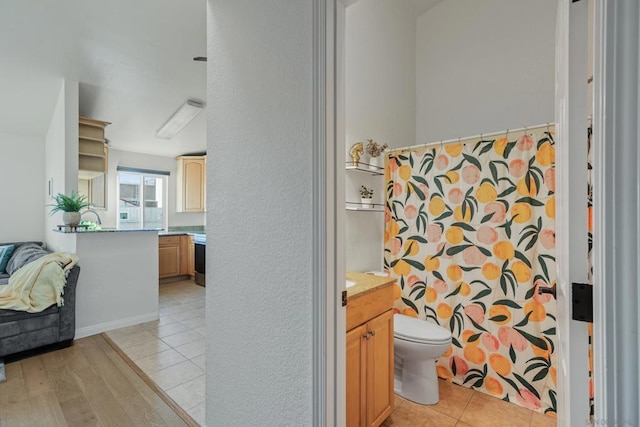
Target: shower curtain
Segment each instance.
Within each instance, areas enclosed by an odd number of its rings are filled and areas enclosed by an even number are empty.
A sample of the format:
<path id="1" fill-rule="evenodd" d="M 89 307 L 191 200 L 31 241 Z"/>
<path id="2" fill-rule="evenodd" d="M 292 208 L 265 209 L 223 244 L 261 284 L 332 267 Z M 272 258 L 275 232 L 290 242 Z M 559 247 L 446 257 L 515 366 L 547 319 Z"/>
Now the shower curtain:
<path id="1" fill-rule="evenodd" d="M 593 132 L 592 125 L 590 125 L 587 131 L 587 145 L 588 173 L 587 177 L 588 181 L 587 186 L 588 225 L 588 264 L 589 268 L 588 283 L 593 285 L 593 224 L 593 153 L 591 147 L 591 140 Z M 590 414 L 591 416 L 595 415 L 594 386 L 593 381 L 593 323 L 589 323 L 588 327 L 589 361 L 589 392 Z"/>
<path id="2" fill-rule="evenodd" d="M 395 308 L 398 312 L 437 323 L 452 332 L 452 345 L 437 362 L 437 372 L 440 377 L 540 412 L 556 414 L 556 302 L 549 294 L 538 294 L 538 288 L 555 286 L 555 146 L 553 125 L 516 134 L 426 147 L 390 153 L 386 170 L 385 267 L 397 281 Z"/>

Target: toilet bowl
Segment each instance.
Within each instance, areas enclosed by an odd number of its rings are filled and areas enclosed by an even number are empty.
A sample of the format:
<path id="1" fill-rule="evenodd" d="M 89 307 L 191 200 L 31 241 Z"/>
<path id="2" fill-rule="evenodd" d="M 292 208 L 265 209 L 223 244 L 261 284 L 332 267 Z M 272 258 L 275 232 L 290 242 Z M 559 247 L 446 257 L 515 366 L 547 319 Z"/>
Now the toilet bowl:
<path id="1" fill-rule="evenodd" d="M 434 323 L 400 314 L 394 314 L 394 390 L 396 394 L 419 404 L 435 404 L 439 401 L 438 379 L 435 364 L 435 360 L 443 354 L 449 347 L 451 343 L 451 335 L 450 331 Z"/>

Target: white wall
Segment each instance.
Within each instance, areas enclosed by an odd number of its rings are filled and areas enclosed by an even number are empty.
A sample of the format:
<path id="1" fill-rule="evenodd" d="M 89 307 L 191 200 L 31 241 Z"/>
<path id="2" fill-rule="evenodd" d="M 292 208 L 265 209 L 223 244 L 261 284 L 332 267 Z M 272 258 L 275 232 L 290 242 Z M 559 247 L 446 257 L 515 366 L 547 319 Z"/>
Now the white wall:
<path id="1" fill-rule="evenodd" d="M 53 181 L 52 195 L 63 193 L 69 195 L 72 191 L 77 190 L 78 180 L 78 114 L 79 109 L 78 90 L 78 82 L 66 80 L 61 82 L 61 88 L 45 140 L 44 149 L 45 159 L 44 163 L 45 189 L 49 180 Z M 45 207 L 41 212 L 45 211 L 44 234 L 46 245 L 53 250 L 73 251 L 62 238 L 60 234 L 53 231 L 56 226 L 62 223 L 62 213 L 58 212 L 52 216 L 49 215 L 50 207 Z M 45 193 L 45 204 L 53 203 Z"/>
<path id="2" fill-rule="evenodd" d="M 45 190 L 46 184 L 44 169 L 44 141 L 42 137 L 30 135 L 9 133 L 0 133 L 0 181 L 2 188 L 2 193 L 3 206 L 0 210 L 0 242 L 21 241 L 29 240 L 44 241 L 43 207 L 45 203 Z"/>
<path id="3" fill-rule="evenodd" d="M 547 123 L 554 121 L 554 88 L 556 0 L 446 0 L 419 17 L 417 27 L 417 96 L 416 131 L 417 143 L 422 143 Z"/>
<path id="4" fill-rule="evenodd" d="M 312 425 L 312 274 L 312 152 L 312 0 L 208 0 L 208 151 L 218 154 L 208 162 L 207 240 L 218 244 L 207 246 L 207 321 L 208 325 L 206 417 L 208 426 Z"/>
<path id="5" fill-rule="evenodd" d="M 158 239 L 157 232 L 147 231 L 135 231 L 133 232 L 105 232 L 66 234 L 60 234 L 63 239 L 75 240 L 76 252 L 79 258 L 80 273 L 76 293 L 76 339 L 131 325 L 154 320 L 158 318 L 159 289 L 158 284 Z"/>
<path id="6" fill-rule="evenodd" d="M 345 159 L 349 161 L 348 151 L 355 142 L 373 139 L 380 143 L 386 143 L 391 147 L 411 145 L 415 142 L 416 114 L 415 104 L 416 94 L 416 72 L 415 63 L 416 41 L 416 13 L 412 2 L 404 0 L 360 0 L 346 9 L 345 55 L 346 119 L 346 130 Z M 346 219 L 346 262 L 347 270 L 363 271 L 382 270 L 384 213 L 349 212 Z M 381 176 L 373 177 L 360 173 L 348 173 L 346 179 L 346 201 L 360 201 L 359 191 L 361 184 L 374 189 L 374 203 L 384 203 L 384 180 Z"/>
<path id="7" fill-rule="evenodd" d="M 151 155 L 111 149 L 109 152 L 109 160 L 107 178 L 107 193 L 108 197 L 107 206 L 107 210 L 97 210 L 101 218 L 104 227 L 117 227 L 117 167 L 120 166 L 171 172 L 168 178 L 168 226 L 205 225 L 205 213 L 180 213 L 176 212 L 176 174 L 177 162 L 174 157 L 170 157 Z M 88 215 L 88 219 L 93 219 Z"/>

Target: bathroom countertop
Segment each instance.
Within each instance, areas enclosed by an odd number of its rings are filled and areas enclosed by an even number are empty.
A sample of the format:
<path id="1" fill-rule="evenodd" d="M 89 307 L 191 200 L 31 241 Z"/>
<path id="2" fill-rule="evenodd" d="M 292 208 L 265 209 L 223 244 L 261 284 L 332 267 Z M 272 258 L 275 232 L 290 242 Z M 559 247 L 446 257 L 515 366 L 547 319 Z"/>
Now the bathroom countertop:
<path id="1" fill-rule="evenodd" d="M 383 277 L 370 274 L 348 271 L 346 274 L 346 278 L 356 282 L 355 284 L 347 288 L 347 300 L 364 295 L 382 287 L 391 286 L 397 279 L 390 277 Z"/>

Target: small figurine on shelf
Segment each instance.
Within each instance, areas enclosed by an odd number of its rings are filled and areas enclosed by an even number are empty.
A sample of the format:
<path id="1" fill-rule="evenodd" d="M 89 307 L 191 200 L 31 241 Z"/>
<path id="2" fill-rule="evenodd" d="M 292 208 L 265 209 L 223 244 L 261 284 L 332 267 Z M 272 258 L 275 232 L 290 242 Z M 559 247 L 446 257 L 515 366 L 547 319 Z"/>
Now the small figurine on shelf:
<path id="1" fill-rule="evenodd" d="M 367 139 L 368 142 L 366 146 L 366 151 L 370 156 L 369 165 L 370 169 L 376 170 L 383 167 L 379 161 L 379 157 L 389 145 L 385 144 L 379 144 L 371 139 Z"/>
<path id="2" fill-rule="evenodd" d="M 362 185 L 360 190 L 361 200 L 361 206 L 364 208 L 370 208 L 374 207 L 372 205 L 373 189 L 363 186 Z"/>
<path id="3" fill-rule="evenodd" d="M 364 152 L 363 143 L 361 142 L 356 142 L 351 148 L 349 153 L 352 159 L 354 166 L 358 166 L 359 165 L 360 157 Z"/>

